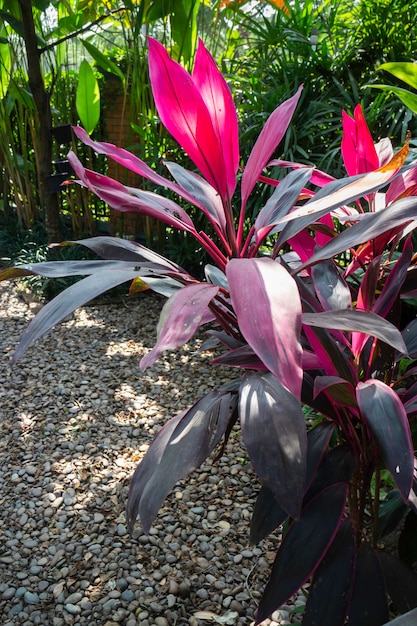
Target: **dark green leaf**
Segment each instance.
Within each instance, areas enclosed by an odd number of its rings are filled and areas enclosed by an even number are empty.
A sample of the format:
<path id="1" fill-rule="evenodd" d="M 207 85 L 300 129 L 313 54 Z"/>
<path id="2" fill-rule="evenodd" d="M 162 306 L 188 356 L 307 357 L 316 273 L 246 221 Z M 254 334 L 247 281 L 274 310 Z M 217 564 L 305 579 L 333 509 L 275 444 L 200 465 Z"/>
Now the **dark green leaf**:
<path id="1" fill-rule="evenodd" d="M 409 509 L 407 505 L 404 502 L 398 490 L 394 489 L 389 492 L 385 498 L 381 503 L 379 507 L 378 524 L 378 538 L 381 539 L 386 535 L 397 529 L 404 516 Z"/>
<path id="2" fill-rule="evenodd" d="M 417 514 L 412 510 L 410 510 L 406 517 L 404 526 L 399 537 L 398 545 L 399 555 L 404 562 L 411 567 L 414 567 L 417 561 Z"/>

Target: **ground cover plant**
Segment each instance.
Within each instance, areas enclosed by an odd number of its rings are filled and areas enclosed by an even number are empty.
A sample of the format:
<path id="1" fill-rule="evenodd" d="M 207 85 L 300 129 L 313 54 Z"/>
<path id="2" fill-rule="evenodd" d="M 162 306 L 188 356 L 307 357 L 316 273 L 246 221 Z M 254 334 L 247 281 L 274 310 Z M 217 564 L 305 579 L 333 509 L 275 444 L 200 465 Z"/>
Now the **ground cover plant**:
<path id="1" fill-rule="evenodd" d="M 310 583 L 303 626 L 381 626 L 394 614 L 406 613 L 417 605 L 415 594 L 416 576 L 410 566 L 416 563 L 417 462 L 414 453 L 413 424 L 417 411 L 416 357 L 417 353 L 417 322 L 412 308 L 417 274 L 413 240 L 417 216 L 417 165 L 408 162 L 408 144 L 395 153 L 388 139 L 374 145 L 360 106 L 342 116 L 343 133 L 342 152 L 348 177 L 338 180 L 314 168 L 272 158 L 295 111 L 302 87 L 270 115 L 243 168 L 240 164 L 237 117 L 230 89 L 201 41 L 191 76 L 155 40 L 149 39 L 149 69 L 154 98 L 161 121 L 186 152 L 200 173 L 189 171 L 177 163 L 165 162 L 170 178 L 158 174 L 130 152 L 107 143 L 93 141 L 81 127 L 73 129 L 77 137 L 88 146 L 178 196 L 178 202 L 152 191 L 133 188 L 85 168 L 73 152 L 68 156 L 79 181 L 117 211 L 141 211 L 192 235 L 213 261 L 205 267 L 205 280 L 197 280 L 181 267 L 140 244 L 110 237 L 98 237 L 79 241 L 103 260 L 42 263 L 9 268 L 0 273 L 0 280 L 34 274 L 45 276 L 88 275 L 48 303 L 30 323 L 14 355 L 16 361 L 39 338 L 76 308 L 114 286 L 131 280 L 131 293 L 148 287 L 168 297 L 161 314 L 156 345 L 141 361 L 141 368 L 150 367 L 165 350 L 181 348 L 203 324 L 207 329 L 209 346 L 221 349 L 213 364 L 237 368 L 236 380 L 198 399 L 190 409 L 170 419 L 159 432 L 132 478 L 127 506 L 127 519 L 131 529 L 138 517 L 147 533 L 171 488 L 212 454 L 219 455 L 232 429 L 240 423 L 243 441 L 261 485 L 250 528 L 250 539 L 254 544 L 283 524 L 283 537 L 255 618 L 259 624 L 306 583 Z M 403 519 L 402 552 L 407 554 L 409 565 L 379 549 L 381 537 Z M 247 202 L 258 181 L 271 185 L 270 197 L 251 223 L 246 214 Z M 185 207 L 191 203 L 207 217 L 207 231 L 197 230 Z M 268 165 L 290 171 L 279 181 L 267 178 Z M 315 421 L 306 421 L 302 405 L 312 408 Z"/>

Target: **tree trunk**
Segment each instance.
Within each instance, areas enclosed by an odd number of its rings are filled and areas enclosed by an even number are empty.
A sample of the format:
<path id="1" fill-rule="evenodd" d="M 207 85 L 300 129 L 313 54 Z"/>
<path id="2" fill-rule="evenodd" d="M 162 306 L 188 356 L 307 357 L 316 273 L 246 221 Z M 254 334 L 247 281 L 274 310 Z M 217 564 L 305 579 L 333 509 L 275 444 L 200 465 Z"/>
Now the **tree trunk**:
<path id="1" fill-rule="evenodd" d="M 31 0 L 19 0 L 28 65 L 29 84 L 37 110 L 39 119 L 38 136 L 38 180 L 45 217 L 45 224 L 49 243 L 60 242 L 63 238 L 58 199 L 57 194 L 49 191 L 47 178 L 52 172 L 52 138 L 51 131 L 52 119 L 49 95 L 45 87 L 42 75 L 40 61 L 40 52 L 37 43 Z"/>

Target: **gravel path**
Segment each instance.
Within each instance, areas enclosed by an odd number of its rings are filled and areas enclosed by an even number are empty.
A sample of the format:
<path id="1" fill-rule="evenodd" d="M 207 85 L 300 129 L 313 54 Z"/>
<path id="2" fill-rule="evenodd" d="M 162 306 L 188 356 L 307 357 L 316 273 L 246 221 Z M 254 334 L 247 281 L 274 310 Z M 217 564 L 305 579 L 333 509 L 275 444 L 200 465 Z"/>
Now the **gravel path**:
<path id="1" fill-rule="evenodd" d="M 11 284 L 0 284 L 0 350 L 2 381 L 0 392 L 0 619 L 2 626 L 22 625 L 61 626 L 72 623 L 93 626 L 202 626 L 216 623 L 249 625 L 275 555 L 277 537 L 272 537 L 255 548 L 248 546 L 248 528 L 257 484 L 236 432 L 217 466 L 208 462 L 190 478 L 178 484 L 162 508 L 149 536 L 145 536 L 138 522 L 132 538 L 127 532 L 124 509 L 130 477 L 155 434 L 166 420 L 231 374 L 226 369 L 208 367 L 210 354 L 198 352 L 199 339 L 176 354 L 171 353 L 143 374 L 139 369 L 139 358 L 153 346 L 161 299 L 151 293 L 128 302 L 85 307 L 29 350 L 22 361 L 12 368 L 9 359 L 34 312 L 31 307 L 16 296 Z M 274 613 L 272 624 L 288 624 L 300 619 L 295 609 L 305 602 L 301 593 L 292 605 Z"/>

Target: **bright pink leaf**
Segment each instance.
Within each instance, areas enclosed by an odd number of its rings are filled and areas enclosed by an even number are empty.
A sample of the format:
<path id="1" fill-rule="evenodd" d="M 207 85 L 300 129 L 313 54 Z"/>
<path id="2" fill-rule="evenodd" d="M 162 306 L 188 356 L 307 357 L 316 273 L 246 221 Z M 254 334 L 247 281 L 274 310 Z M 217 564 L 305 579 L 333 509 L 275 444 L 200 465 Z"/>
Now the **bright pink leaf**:
<path id="1" fill-rule="evenodd" d="M 210 112 L 194 80 L 179 63 L 171 59 L 165 48 L 155 40 L 149 37 L 149 67 L 150 77 L 154 99 L 161 121 L 170 133 L 188 154 L 191 159 L 204 176 L 223 198 L 228 197 L 228 174 L 222 151 L 222 145 L 212 120 Z"/>
<path id="2" fill-rule="evenodd" d="M 276 108 L 274 112 L 271 114 L 261 132 L 253 148 L 246 165 L 242 177 L 241 185 L 242 195 L 242 211 L 244 211 L 249 196 L 255 184 L 281 140 L 285 134 L 294 112 L 302 91 L 301 85 L 296 94 Z"/>
<path id="3" fill-rule="evenodd" d="M 296 397 L 300 397 L 303 372 L 301 367 L 302 353 L 300 342 L 301 322 L 301 303 L 296 283 L 284 267 L 269 258 L 233 259 L 226 265 L 226 271 L 232 303 L 237 315 L 239 326 L 247 342 L 266 366 L 287 389 Z"/>
<path id="4" fill-rule="evenodd" d="M 214 129 L 218 136 L 222 147 L 222 155 L 226 170 L 229 199 L 233 195 L 236 185 L 236 175 L 239 164 L 239 146 L 237 114 L 230 89 L 223 76 L 219 71 L 213 58 L 200 40 L 198 46 L 192 78 L 208 109 L 212 120 Z"/>
<path id="5" fill-rule="evenodd" d="M 374 144 L 372 137 L 363 114 L 361 106 L 357 105 L 354 111 L 354 119 L 342 111 L 342 117 L 343 135 L 341 147 L 344 162 L 346 170 L 350 176 L 367 173 L 380 167 L 379 159 Z"/>

